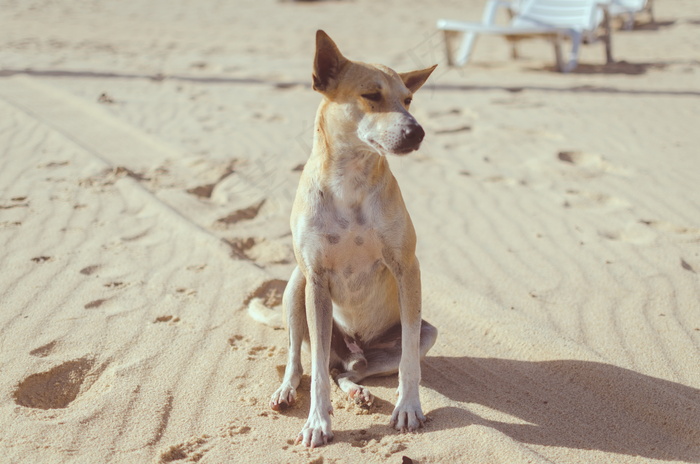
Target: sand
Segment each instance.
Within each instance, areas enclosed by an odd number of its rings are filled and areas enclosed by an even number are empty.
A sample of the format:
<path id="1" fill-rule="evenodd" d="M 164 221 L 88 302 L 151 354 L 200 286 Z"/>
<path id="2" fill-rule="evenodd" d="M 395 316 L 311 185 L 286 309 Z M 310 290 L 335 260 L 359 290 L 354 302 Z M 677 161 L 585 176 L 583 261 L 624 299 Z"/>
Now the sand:
<path id="1" fill-rule="evenodd" d="M 7 463 L 587 463 L 700 462 L 700 70 L 700 4 L 695 0 L 656 0 L 657 23 L 614 33 L 615 65 L 605 66 L 602 43 L 585 47 L 576 73 L 554 73 L 551 45 L 536 41 L 522 44 L 520 61 L 510 61 L 507 43 L 493 36 L 479 42 L 470 67 L 447 69 L 435 23 L 438 18 L 479 19 L 483 1 L 348 1 L 309 3 L 246 0 L 197 2 L 180 0 L 93 2 L 0 0 L 0 317 L 0 461 Z M 309 88 L 314 31 L 324 28 L 349 58 L 387 64 L 402 72 L 438 63 L 440 67 L 414 99 L 413 111 L 428 133 L 419 152 L 389 160 L 416 226 L 423 279 L 424 317 L 440 329 L 438 341 L 423 363 L 421 395 L 430 422 L 418 434 L 399 434 L 387 425 L 395 400 L 396 376 L 366 381 L 378 400 L 369 413 L 352 407 L 334 386 L 334 443 L 311 451 L 293 443 L 309 409 L 308 376 L 302 380 L 298 405 L 281 415 L 267 407 L 286 357 L 286 333 L 251 318 L 246 307 L 253 297 L 268 305 L 272 320 L 279 314 L 280 292 L 294 265 L 288 219 L 299 172 L 309 153 L 314 113 L 321 97 Z"/>

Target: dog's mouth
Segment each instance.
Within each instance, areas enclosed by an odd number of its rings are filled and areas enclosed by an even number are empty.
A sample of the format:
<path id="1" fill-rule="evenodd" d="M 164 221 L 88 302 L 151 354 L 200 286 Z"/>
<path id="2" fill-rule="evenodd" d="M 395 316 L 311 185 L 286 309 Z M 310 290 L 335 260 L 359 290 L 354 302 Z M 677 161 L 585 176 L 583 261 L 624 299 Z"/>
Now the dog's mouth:
<path id="1" fill-rule="evenodd" d="M 420 146 L 420 144 L 416 144 L 418 145 L 407 147 L 401 147 L 397 149 L 395 149 L 392 153 L 396 154 L 397 155 L 405 155 L 414 151 L 418 150 Z"/>
<path id="2" fill-rule="evenodd" d="M 389 153 L 397 155 L 405 155 L 413 151 L 418 150 L 423 140 L 425 133 L 422 127 L 413 120 L 410 124 L 402 125 L 399 131 L 395 129 L 377 138 L 370 135 L 366 140 L 372 147 L 384 154 Z"/>
<path id="3" fill-rule="evenodd" d="M 371 137 L 368 141 L 371 146 L 377 150 L 380 154 L 384 155 L 388 153 L 401 156 L 406 155 L 414 151 L 418 150 L 420 146 L 420 142 L 411 144 L 405 143 L 398 146 L 390 149 L 386 147 Z"/>
<path id="4" fill-rule="evenodd" d="M 384 148 L 381 144 L 374 139 L 370 138 L 366 140 L 370 146 L 379 152 L 379 154 L 384 155 L 389 151 Z"/>

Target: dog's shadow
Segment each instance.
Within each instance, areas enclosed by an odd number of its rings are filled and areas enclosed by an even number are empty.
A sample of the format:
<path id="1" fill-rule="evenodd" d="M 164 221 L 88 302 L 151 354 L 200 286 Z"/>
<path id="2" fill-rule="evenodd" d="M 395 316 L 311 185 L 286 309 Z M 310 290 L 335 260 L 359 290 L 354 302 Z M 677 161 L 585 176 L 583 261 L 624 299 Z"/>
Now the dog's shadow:
<path id="1" fill-rule="evenodd" d="M 603 363 L 569 360 L 535 362 L 488 358 L 452 357 L 427 357 L 423 364 L 423 386 L 434 390 L 465 406 L 450 406 L 428 411 L 432 419 L 426 432 L 475 424 L 493 428 L 522 443 L 529 444 L 601 451 L 655 459 L 691 462 L 700 462 L 700 390 L 677 383 L 645 375 L 626 369 Z M 479 416 L 480 405 L 501 413 L 488 413 L 489 419 Z"/>

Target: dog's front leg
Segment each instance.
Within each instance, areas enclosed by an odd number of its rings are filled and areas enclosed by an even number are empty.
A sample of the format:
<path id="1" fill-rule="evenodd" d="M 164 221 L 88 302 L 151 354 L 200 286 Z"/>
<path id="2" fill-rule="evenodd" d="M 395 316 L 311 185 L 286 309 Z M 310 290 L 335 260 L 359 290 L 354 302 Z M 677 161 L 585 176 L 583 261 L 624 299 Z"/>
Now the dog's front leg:
<path id="1" fill-rule="evenodd" d="M 399 367 L 399 377 L 398 398 L 396 406 L 392 414 L 390 424 L 398 430 L 413 432 L 423 425 L 426 420 L 421 407 L 419 394 L 420 372 L 420 341 L 421 319 L 421 293 L 420 270 L 418 260 L 414 257 L 409 263 L 405 264 L 396 262 L 391 266 L 397 279 L 399 288 L 399 299 L 402 334 L 402 352 Z"/>
<path id="2" fill-rule="evenodd" d="M 310 340 L 311 356 L 311 401 L 308 419 L 296 441 L 310 447 L 322 446 L 332 440 L 331 421 L 332 408 L 330 400 L 330 384 L 329 371 L 332 325 L 332 304 L 327 274 L 323 272 L 312 270 L 311 275 L 307 276 L 306 297 L 307 316 Z"/>
<path id="3" fill-rule="evenodd" d="M 306 282 L 302 271 L 297 267 L 292 274 L 283 295 L 283 307 L 287 317 L 289 345 L 288 357 L 283 380 L 280 386 L 271 397 L 270 405 L 273 410 L 280 411 L 295 403 L 297 396 L 297 390 L 302 374 L 301 351 L 303 342 L 307 337 L 307 321 L 305 303 L 305 292 Z"/>

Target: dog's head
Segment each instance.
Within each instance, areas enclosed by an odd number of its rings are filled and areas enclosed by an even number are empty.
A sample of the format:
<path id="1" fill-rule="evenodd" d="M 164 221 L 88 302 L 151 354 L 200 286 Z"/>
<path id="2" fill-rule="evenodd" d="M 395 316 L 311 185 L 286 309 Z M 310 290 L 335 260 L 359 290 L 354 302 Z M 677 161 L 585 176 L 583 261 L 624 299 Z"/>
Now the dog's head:
<path id="1" fill-rule="evenodd" d="M 343 56 L 336 45 L 325 32 L 318 30 L 316 37 L 316 50 L 313 75 L 313 88 L 325 96 L 327 100 L 339 107 L 333 113 L 335 120 L 345 134 L 356 134 L 357 141 L 381 153 L 406 154 L 419 148 L 425 134 L 423 129 L 408 111 L 413 95 L 425 82 L 437 65 L 421 70 L 404 73 L 397 73 L 386 66 L 366 64 L 349 60 Z"/>

